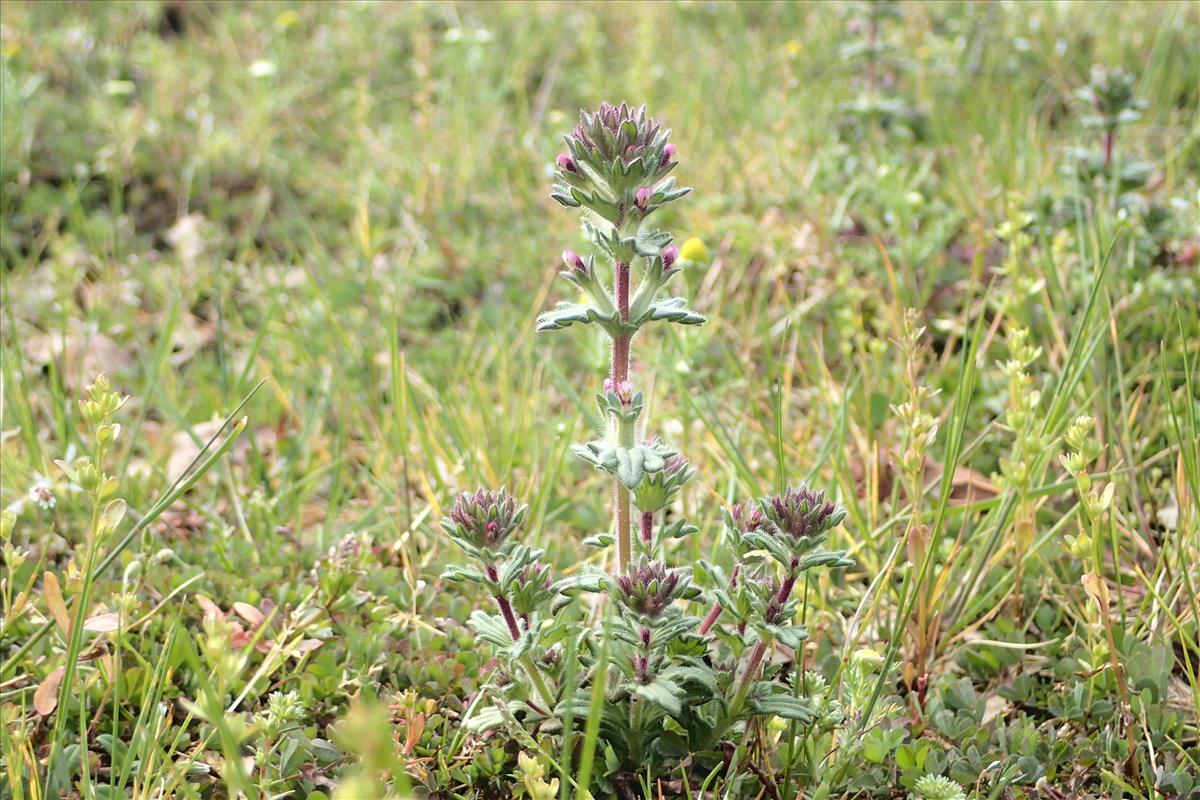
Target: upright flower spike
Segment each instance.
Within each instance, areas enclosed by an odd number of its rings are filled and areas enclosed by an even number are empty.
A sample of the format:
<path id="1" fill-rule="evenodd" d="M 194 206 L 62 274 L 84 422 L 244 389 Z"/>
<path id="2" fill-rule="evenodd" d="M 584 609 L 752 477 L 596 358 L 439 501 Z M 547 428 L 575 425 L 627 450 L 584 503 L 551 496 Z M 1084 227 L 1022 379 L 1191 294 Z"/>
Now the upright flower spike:
<path id="1" fill-rule="evenodd" d="M 631 494 L 665 466 L 671 449 L 639 442 L 641 395 L 634 391 L 630 373 L 630 346 L 635 335 L 646 325 L 657 320 L 696 326 L 705 318 L 687 308 L 683 298 L 662 298 L 663 289 L 678 271 L 679 252 L 668 233 L 643 225 L 653 211 L 689 192 L 668 175 L 675 167 L 675 147 L 668 142 L 670 132 L 648 115 L 645 108 L 603 103 L 595 112 L 581 111 L 579 124 L 564 138 L 569 152 L 558 155 L 552 197 L 564 206 L 584 209 L 581 226 L 599 256 L 607 257 L 612 266 L 612 280 L 601 280 L 594 271 L 593 260 L 568 249 L 562 256 L 567 268 L 561 275 L 582 289 L 589 303 L 562 303 L 538 318 L 538 331 L 559 330 L 573 325 L 597 323 L 612 339 L 612 360 L 599 407 L 608 424 L 607 439 L 574 448 L 578 455 L 614 477 L 614 538 L 618 549 L 617 572 L 624 570 L 632 555 Z M 690 476 L 690 470 L 679 470 L 670 480 L 672 493 Z M 649 520 L 643 517 L 643 540 L 650 541 Z"/>
<path id="2" fill-rule="evenodd" d="M 481 584 L 491 593 L 500 612 L 502 627 L 497 629 L 490 618 L 478 609 L 468 620 L 468 624 L 485 641 L 510 651 L 511 657 L 526 673 L 542 706 L 538 713 L 549 714 L 553 708 L 555 696 L 529 651 L 537 637 L 530 616 L 540 607 L 546 605 L 555 593 L 544 565 L 539 562 L 542 551 L 532 549 L 510 538 L 524 520 L 528 509 L 502 488 L 494 491 L 484 489 L 458 494 L 442 523 L 443 531 L 477 562 L 479 566 L 450 565 L 442 574 L 442 579 L 455 582 L 469 581 Z"/>
<path id="3" fill-rule="evenodd" d="M 614 528 L 587 538 L 584 544 L 605 547 L 616 543 L 617 560 L 610 572 L 587 565 L 552 583 L 540 551 L 512 540 L 526 512 L 506 492 L 482 490 L 458 496 L 442 524 L 448 534 L 477 560 L 473 566 L 449 565 L 442 579 L 480 584 L 495 599 L 499 615 L 476 609 L 466 621 L 481 641 L 494 646 L 512 675 L 523 671 L 529 681 L 506 681 L 494 688 L 504 699 L 492 725 L 519 723 L 510 709 L 524 707 L 534 725 L 561 714 L 563 725 L 539 729 L 538 735 L 574 735 L 565 722 L 568 709 L 585 710 L 603 693 L 603 730 L 618 732 L 606 742 L 607 792 L 643 774 L 703 777 L 715 764 L 678 760 L 682 737 L 690 753 L 712 755 L 714 747 L 742 738 L 747 720 L 757 715 L 810 725 L 816 718 L 810 701 L 766 657 L 776 641 L 796 651 L 808 633 L 796 622 L 800 600 L 792 592 L 807 569 L 850 565 L 844 554 L 820 548 L 843 514 L 820 493 L 801 487 L 727 511 L 725 543 L 733 553 L 732 570 L 698 561 L 695 585 L 692 569 L 668 566 L 669 542 L 698 531 L 683 515 L 665 514 L 694 472 L 684 456 L 645 430 L 645 381 L 633 373 L 629 350 L 636 335 L 654 321 L 698 326 L 705 318 L 687 308 L 683 298 L 663 296 L 669 281 L 689 264 L 708 259 L 698 239 L 677 249 L 670 234 L 645 225 L 653 211 L 687 193 L 668 175 L 677 165 L 668 132 L 639 108 L 603 104 L 596 112 L 582 112 L 579 125 L 566 137 L 568 152 L 557 156 L 553 197 L 567 207 L 578 207 L 591 252 L 562 251 L 560 275 L 582 294 L 582 302 L 563 303 L 538 318 L 539 332 L 595 323 L 613 342 L 608 375 L 597 379 L 596 402 L 605 427 L 601 439 L 572 448 L 581 458 L 612 477 Z M 580 591 L 604 593 L 612 611 L 601 631 L 577 614 L 561 615 Z M 610 670 L 595 670 L 596 648 L 608 649 Z M 691 615 L 689 603 L 705 594 L 705 618 Z M 640 512 L 640 544 L 634 556 L 633 511 Z"/>
<path id="4" fill-rule="evenodd" d="M 1088 84 L 1076 91 L 1076 96 L 1084 105 L 1086 111 L 1083 121 L 1086 128 L 1100 130 L 1103 147 L 1100 165 L 1106 171 L 1113 166 L 1114 148 L 1118 130 L 1123 124 L 1136 122 L 1147 104 L 1145 100 L 1137 98 L 1135 93 L 1136 77 L 1120 68 L 1108 68 L 1097 64 L 1092 67 Z M 1076 155 L 1087 160 L 1087 150 Z"/>

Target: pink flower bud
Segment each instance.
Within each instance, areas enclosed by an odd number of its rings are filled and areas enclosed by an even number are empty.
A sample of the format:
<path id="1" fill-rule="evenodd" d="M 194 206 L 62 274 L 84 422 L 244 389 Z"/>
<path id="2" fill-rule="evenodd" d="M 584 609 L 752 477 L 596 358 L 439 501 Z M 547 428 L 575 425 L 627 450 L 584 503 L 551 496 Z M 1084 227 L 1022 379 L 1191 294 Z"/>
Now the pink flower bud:
<path id="1" fill-rule="evenodd" d="M 676 152 L 676 148 L 674 144 L 669 143 L 664 146 L 660 166 L 664 166 L 670 162 Z"/>
<path id="2" fill-rule="evenodd" d="M 629 405 L 632 401 L 634 391 L 633 386 L 628 380 L 623 380 L 619 382 L 615 382 L 610 378 L 605 378 L 603 385 L 604 391 L 608 393 L 615 394 L 622 405 Z"/>
<path id="3" fill-rule="evenodd" d="M 662 251 L 661 256 L 664 268 L 670 269 L 679 256 L 679 252 L 678 248 L 674 246 L 670 246 Z"/>
<path id="4" fill-rule="evenodd" d="M 652 190 L 647 187 L 642 187 L 637 190 L 635 197 L 635 202 L 640 211 L 645 211 L 649 204 L 652 194 Z"/>
<path id="5" fill-rule="evenodd" d="M 580 272 L 586 272 L 586 264 L 576 251 L 568 249 L 563 251 L 561 258 L 568 268 Z"/>
<path id="6" fill-rule="evenodd" d="M 569 155 L 565 154 L 559 154 L 556 158 L 556 164 L 562 171 L 574 173 L 576 172 L 576 165 Z"/>
<path id="7" fill-rule="evenodd" d="M 623 380 L 618 383 L 616 387 L 615 393 L 622 405 L 629 405 L 632 401 L 634 389 L 632 384 L 628 380 Z"/>

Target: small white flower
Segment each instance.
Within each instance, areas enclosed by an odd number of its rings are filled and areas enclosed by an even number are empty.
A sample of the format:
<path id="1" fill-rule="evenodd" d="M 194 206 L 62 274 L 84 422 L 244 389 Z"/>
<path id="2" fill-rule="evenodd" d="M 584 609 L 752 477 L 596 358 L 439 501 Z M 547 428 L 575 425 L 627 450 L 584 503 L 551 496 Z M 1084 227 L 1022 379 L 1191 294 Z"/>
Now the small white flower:
<path id="1" fill-rule="evenodd" d="M 253 62 L 249 67 L 249 72 L 251 76 L 259 78 L 269 77 L 276 74 L 278 70 L 277 66 L 274 62 L 264 59 L 260 59 Z"/>
<path id="2" fill-rule="evenodd" d="M 56 505 L 56 499 L 49 480 L 39 475 L 34 484 L 30 489 L 29 494 L 31 501 L 36 503 L 41 508 L 48 511 L 54 509 Z"/>

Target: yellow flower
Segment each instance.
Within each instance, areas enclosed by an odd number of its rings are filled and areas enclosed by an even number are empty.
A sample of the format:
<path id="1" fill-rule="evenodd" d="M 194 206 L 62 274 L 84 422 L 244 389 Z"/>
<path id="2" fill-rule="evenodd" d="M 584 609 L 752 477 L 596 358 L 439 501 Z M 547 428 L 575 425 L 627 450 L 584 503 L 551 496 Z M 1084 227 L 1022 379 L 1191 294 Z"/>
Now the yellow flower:
<path id="1" fill-rule="evenodd" d="M 708 249 L 704 242 L 700 238 L 692 237 L 685 241 L 680 249 L 680 257 L 692 262 L 708 262 L 710 256 Z"/>
<path id="2" fill-rule="evenodd" d="M 559 779 L 553 779 L 548 782 L 544 779 L 545 773 L 545 767 L 535 758 L 520 752 L 518 756 L 518 771 L 520 775 L 529 800 L 553 800 L 559 795 Z"/>
<path id="3" fill-rule="evenodd" d="M 300 16 L 294 9 L 289 9 L 282 12 L 275 18 L 274 23 L 279 30 L 287 30 L 300 22 Z"/>

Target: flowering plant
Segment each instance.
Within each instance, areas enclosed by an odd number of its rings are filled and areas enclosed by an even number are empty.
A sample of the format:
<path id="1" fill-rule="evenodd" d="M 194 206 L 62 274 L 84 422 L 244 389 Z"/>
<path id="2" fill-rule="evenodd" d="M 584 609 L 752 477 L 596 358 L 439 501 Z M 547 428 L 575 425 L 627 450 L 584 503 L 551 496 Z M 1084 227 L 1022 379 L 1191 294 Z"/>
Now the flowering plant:
<path id="1" fill-rule="evenodd" d="M 552 582 L 541 552 L 516 539 L 526 511 L 504 489 L 460 494 L 443 523 L 444 531 L 474 562 L 448 568 L 446 579 L 476 582 L 494 597 L 499 616 L 476 610 L 468 624 L 498 651 L 510 677 L 524 672 L 528 680 L 497 680 L 492 704 L 469 723 L 476 729 L 518 724 L 538 737 L 560 737 L 556 749 L 568 754 L 583 750 L 579 775 L 560 763 L 561 777 L 583 797 L 594 791 L 629 796 L 641 780 L 720 782 L 739 794 L 743 789 L 776 793 L 773 769 L 753 743 L 763 730 L 754 720 L 787 719 L 794 734 L 831 715 L 827 703 L 818 708 L 796 676 L 767 658 L 777 644 L 796 661 L 807 631 L 795 622 L 802 599 L 801 580 L 812 569 L 851 565 L 843 552 L 825 549 L 826 540 L 845 514 L 822 494 L 803 486 L 732 508 L 725 516 L 723 552 L 690 568 L 669 565 L 670 542 L 699 532 L 685 520 L 658 520 L 696 472 L 670 444 L 645 434 L 644 399 L 631 369 L 631 343 L 652 322 L 701 325 L 706 319 L 665 290 L 682 266 L 670 234 L 648 224 L 654 211 L 688 193 L 671 175 L 677 163 L 670 133 L 640 108 L 604 104 L 594 113 L 584 112 L 557 159 L 552 198 L 577 210 L 594 253 L 563 252 L 563 277 L 581 290 L 587 302 L 562 302 L 538 319 L 538 331 L 556 331 L 579 325 L 598 325 L 612 340 L 610 371 L 595 399 L 606 425 L 603 438 L 574 447 L 579 458 L 612 477 L 613 530 L 589 537 L 585 544 L 616 549 L 611 572 L 585 567 L 572 576 Z M 612 601 L 592 606 L 605 622 L 595 627 L 574 597 L 596 592 Z M 590 764 L 601 753 L 605 769 L 594 775 Z"/>

